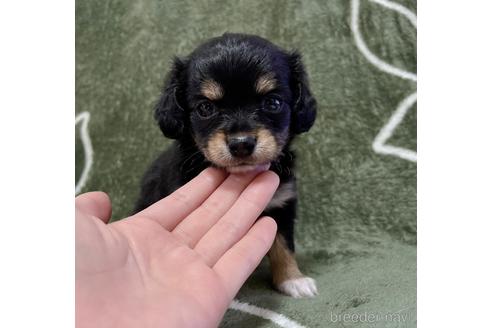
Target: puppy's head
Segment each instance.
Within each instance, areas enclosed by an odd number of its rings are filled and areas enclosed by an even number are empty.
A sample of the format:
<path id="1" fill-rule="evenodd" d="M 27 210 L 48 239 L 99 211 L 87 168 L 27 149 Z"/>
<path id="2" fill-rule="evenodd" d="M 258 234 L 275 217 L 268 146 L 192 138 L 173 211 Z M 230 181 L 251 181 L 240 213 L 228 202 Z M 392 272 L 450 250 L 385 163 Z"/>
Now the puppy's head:
<path id="1" fill-rule="evenodd" d="M 178 139 L 191 137 L 207 159 L 216 166 L 224 168 L 231 172 L 242 172 L 267 169 L 270 163 L 276 159 L 294 135 L 307 131 L 313 125 L 316 114 L 316 103 L 309 90 L 305 72 L 298 53 L 288 53 L 264 39 L 256 36 L 233 34 L 225 34 L 200 46 L 185 60 L 176 59 L 167 80 L 161 97 L 155 109 L 155 116 L 164 135 L 170 138 Z"/>

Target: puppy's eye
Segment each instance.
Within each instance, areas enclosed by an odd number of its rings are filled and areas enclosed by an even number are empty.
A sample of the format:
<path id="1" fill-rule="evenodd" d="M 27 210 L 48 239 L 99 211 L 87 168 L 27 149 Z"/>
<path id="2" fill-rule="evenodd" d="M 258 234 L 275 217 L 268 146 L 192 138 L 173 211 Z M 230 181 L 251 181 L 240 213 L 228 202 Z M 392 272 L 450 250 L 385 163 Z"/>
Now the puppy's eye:
<path id="1" fill-rule="evenodd" d="M 282 102 L 279 98 L 273 97 L 269 97 L 263 100 L 263 109 L 266 111 L 270 112 L 275 113 L 280 111 L 282 107 Z"/>
<path id="2" fill-rule="evenodd" d="M 202 102 L 196 107 L 196 111 L 198 115 L 202 118 L 208 118 L 214 115 L 215 113 L 215 107 L 212 103 L 208 102 Z"/>

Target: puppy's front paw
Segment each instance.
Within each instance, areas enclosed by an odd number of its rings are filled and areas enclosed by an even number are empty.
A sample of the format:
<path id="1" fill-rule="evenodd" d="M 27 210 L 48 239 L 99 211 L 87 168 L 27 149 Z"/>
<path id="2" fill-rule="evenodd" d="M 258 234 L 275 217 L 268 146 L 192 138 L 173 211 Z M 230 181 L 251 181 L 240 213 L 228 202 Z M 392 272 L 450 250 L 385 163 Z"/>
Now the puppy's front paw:
<path id="1" fill-rule="evenodd" d="M 309 277 L 301 277 L 287 280 L 279 284 L 277 287 L 281 292 L 287 295 L 295 298 L 312 297 L 316 296 L 318 293 L 315 280 Z"/>

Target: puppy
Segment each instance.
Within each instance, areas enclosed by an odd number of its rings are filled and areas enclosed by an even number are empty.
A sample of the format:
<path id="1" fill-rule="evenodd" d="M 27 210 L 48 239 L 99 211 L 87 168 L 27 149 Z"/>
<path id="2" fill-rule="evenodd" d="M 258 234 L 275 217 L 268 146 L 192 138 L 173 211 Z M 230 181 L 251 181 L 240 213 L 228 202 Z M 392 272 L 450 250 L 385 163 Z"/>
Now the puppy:
<path id="1" fill-rule="evenodd" d="M 235 173 L 270 169 L 279 175 L 281 184 L 263 214 L 276 219 L 278 232 L 269 254 L 274 286 L 280 291 L 293 297 L 311 297 L 317 294 L 315 281 L 301 273 L 294 256 L 294 221 L 296 214 L 296 182 L 294 172 L 294 153 L 289 149 L 294 136 L 310 130 L 316 118 L 316 102 L 309 89 L 306 74 L 299 54 L 287 52 L 261 37 L 242 34 L 225 34 L 201 45 L 185 59 L 175 59 L 158 102 L 155 108 L 155 117 L 164 136 L 177 140 L 172 146 L 157 158 L 143 178 L 141 192 L 134 211 L 139 211 L 168 195 L 193 178 L 208 166 L 214 166 Z"/>

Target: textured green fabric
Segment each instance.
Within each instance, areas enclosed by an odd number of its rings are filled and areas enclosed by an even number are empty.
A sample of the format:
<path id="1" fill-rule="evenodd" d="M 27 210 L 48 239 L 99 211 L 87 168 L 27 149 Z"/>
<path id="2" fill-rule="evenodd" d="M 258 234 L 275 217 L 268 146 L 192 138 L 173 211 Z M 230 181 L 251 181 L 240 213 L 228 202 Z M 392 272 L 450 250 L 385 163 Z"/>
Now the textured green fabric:
<path id="1" fill-rule="evenodd" d="M 316 299 L 298 300 L 279 295 L 270 288 L 268 264 L 264 262 L 239 293 L 238 300 L 277 312 L 306 327 L 415 327 L 416 318 L 416 164 L 400 158 L 376 154 L 370 146 L 378 132 L 386 123 L 401 101 L 417 89 L 415 83 L 386 73 L 369 63 L 356 47 L 350 25 L 350 0 L 276 1 L 255 0 L 231 1 L 144 1 L 129 0 L 113 1 L 77 0 L 76 5 L 76 112 L 90 112 L 89 132 L 94 150 L 94 162 L 84 191 L 105 190 L 113 200 L 113 219 L 129 214 L 139 190 L 139 180 L 150 163 L 170 142 L 164 138 L 153 120 L 152 109 L 173 55 L 186 55 L 202 41 L 227 31 L 258 34 L 288 49 L 297 48 L 303 53 L 313 92 L 319 103 L 318 119 L 312 130 L 298 138 L 294 146 L 297 151 L 300 206 L 296 237 L 299 264 L 304 272 L 317 280 L 320 294 Z M 416 30 L 404 16 L 369 0 L 360 0 L 360 29 L 367 46 L 382 60 L 410 72 L 416 73 Z M 416 108 L 414 105 L 387 143 L 416 151 Z M 273 322 L 235 310 L 228 310 L 222 327 L 278 327 Z M 85 159 L 78 132 L 76 138 L 76 176 L 80 176 Z M 396 1 L 416 13 L 416 0 Z M 367 322 L 369 314 L 384 316 L 373 322 Z M 358 314 L 358 317 L 340 318 L 342 314 Z"/>

